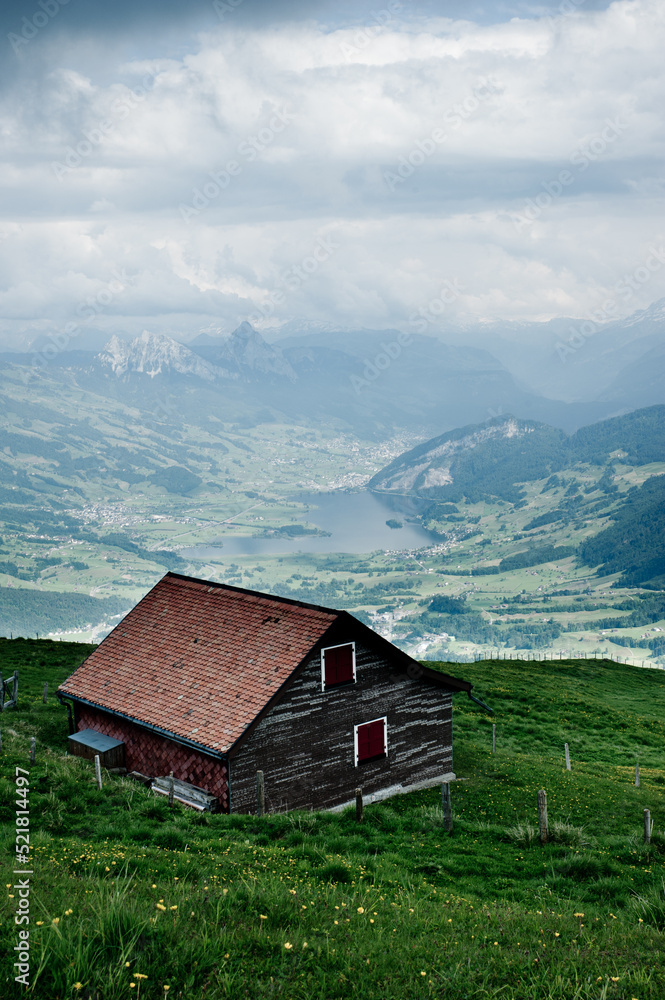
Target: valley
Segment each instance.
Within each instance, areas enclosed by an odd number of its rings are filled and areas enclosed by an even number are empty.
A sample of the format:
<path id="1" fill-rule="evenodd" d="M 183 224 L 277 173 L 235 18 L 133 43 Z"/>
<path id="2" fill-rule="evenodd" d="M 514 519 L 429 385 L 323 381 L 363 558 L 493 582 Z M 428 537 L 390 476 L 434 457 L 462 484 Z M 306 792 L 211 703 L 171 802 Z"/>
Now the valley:
<path id="1" fill-rule="evenodd" d="M 647 425 L 603 423 L 602 446 L 542 425 L 529 425 L 530 455 L 514 451 L 513 418 L 493 417 L 472 428 L 473 447 L 464 443 L 464 430 L 450 432 L 462 461 L 456 482 L 470 482 L 463 463 L 474 462 L 474 488 L 427 487 L 409 475 L 389 481 L 392 469 L 410 463 L 411 448 L 422 465 L 424 428 L 401 428 L 384 437 L 364 435 L 338 420 L 227 421 L 212 408 L 196 408 L 197 387 L 188 382 L 146 379 L 142 395 L 134 384 L 86 385 L 86 375 L 63 367 L 36 371 L 14 363 L 2 370 L 1 391 L 6 420 L 0 464 L 1 527 L 0 570 L 1 632 L 98 642 L 167 569 L 349 610 L 419 658 L 470 659 L 491 649 L 505 655 L 518 651 L 584 656 L 600 653 L 654 666 L 665 662 L 665 611 L 657 594 L 625 580 L 620 570 L 603 576 L 578 558 L 578 548 L 612 523 L 629 490 L 665 472 L 665 458 L 658 446 L 662 406 L 645 410 Z M 616 447 L 616 434 L 643 446 L 633 454 Z M 481 439 L 499 447 L 479 464 Z M 496 462 L 505 472 L 497 481 Z"/>

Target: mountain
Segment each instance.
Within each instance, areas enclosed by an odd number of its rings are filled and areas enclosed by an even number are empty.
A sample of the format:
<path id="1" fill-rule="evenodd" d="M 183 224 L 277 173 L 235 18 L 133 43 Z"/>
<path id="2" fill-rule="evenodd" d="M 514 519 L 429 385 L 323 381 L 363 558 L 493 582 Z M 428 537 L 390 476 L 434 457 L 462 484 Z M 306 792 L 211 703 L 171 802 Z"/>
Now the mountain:
<path id="1" fill-rule="evenodd" d="M 424 435 L 484 420 L 510 411 L 517 418 L 559 425 L 569 432 L 617 410 L 614 401 L 570 404 L 538 395 L 522 387 L 491 352 L 471 347 L 445 344 L 433 337 L 403 334 L 398 331 L 336 331 L 295 335 L 270 344 L 248 323 L 243 323 L 227 338 L 204 332 L 187 345 L 149 331 L 128 342 L 114 335 L 101 352 L 66 350 L 0 356 L 0 365 L 28 374 L 38 371 L 53 381 L 54 394 L 76 389 L 143 412 L 144 419 L 166 421 L 176 414 L 201 427 L 214 420 L 250 427 L 269 422 L 305 426 L 326 424 L 365 438 L 379 440 L 404 431 Z"/>
<path id="2" fill-rule="evenodd" d="M 183 345 L 168 337 L 146 331 L 129 343 L 114 335 L 95 359 L 102 369 L 109 369 L 115 376 L 126 377 L 135 374 L 146 375 L 152 379 L 159 375 L 186 375 L 212 382 L 218 377 L 231 378 L 230 373 L 203 360 L 196 354 Z"/>
<path id="3" fill-rule="evenodd" d="M 281 349 L 267 343 L 263 337 L 248 322 L 244 322 L 227 338 L 222 339 L 205 334 L 200 335 L 190 342 L 189 347 L 210 363 L 230 370 L 245 378 L 266 376 L 284 379 L 294 382 L 297 376 Z"/>
<path id="4" fill-rule="evenodd" d="M 603 464 L 614 454 L 627 464 L 636 466 L 665 461 L 665 405 L 654 405 L 639 409 L 615 418 L 604 420 L 578 430 L 569 439 L 567 445 L 573 461 L 589 462 L 599 465 Z"/>
<path id="5" fill-rule="evenodd" d="M 614 401 L 630 410 L 646 402 L 665 403 L 665 381 L 655 382 L 648 399 L 644 399 L 639 378 L 631 375 L 632 367 L 665 342 L 665 299 L 659 299 L 646 309 L 637 311 L 626 318 L 613 320 L 610 315 L 617 307 L 592 311 L 589 318 L 559 318 L 546 322 L 501 322 L 470 326 L 464 333 L 464 341 L 487 346 L 522 385 L 546 396 L 571 402 Z M 453 342 L 460 338 L 452 329 L 446 337 Z"/>
<path id="6" fill-rule="evenodd" d="M 665 344 L 659 343 L 635 360 L 625 366 L 622 370 L 600 395 L 599 400 L 603 402 L 611 402 L 622 407 L 630 406 L 632 400 L 639 398 L 644 404 L 659 403 L 665 399 Z"/>
<path id="7" fill-rule="evenodd" d="M 577 463 L 586 462 L 603 465 L 617 452 L 627 464 L 641 465 L 665 460 L 665 405 L 651 407 L 585 427 L 569 437 L 561 430 L 533 421 L 520 420 L 512 416 L 497 417 L 484 424 L 463 427 L 431 439 L 399 456 L 371 479 L 370 488 L 456 502 L 463 499 L 471 501 L 499 498 L 514 503 L 521 499 L 523 492 L 519 484 L 541 479 Z"/>
<path id="8" fill-rule="evenodd" d="M 473 502 L 496 497 L 516 502 L 521 498 L 521 491 L 516 484 L 527 480 L 543 478 L 562 468 L 565 462 L 565 432 L 534 421 L 525 421 L 507 416 L 494 418 L 485 424 L 468 426 L 439 436 L 405 453 L 372 478 L 369 488 L 418 494 L 423 497 L 444 499 L 455 502 L 466 498 Z"/>
<path id="9" fill-rule="evenodd" d="M 662 590 L 665 585 L 665 520 L 662 515 L 665 504 L 665 475 L 654 475 L 641 485 L 630 489 L 621 507 L 613 515 L 613 524 L 584 543 L 580 548 L 580 559 L 587 565 L 599 567 L 598 575 L 606 575 L 621 572 L 621 582 L 628 586 L 642 586 Z"/>

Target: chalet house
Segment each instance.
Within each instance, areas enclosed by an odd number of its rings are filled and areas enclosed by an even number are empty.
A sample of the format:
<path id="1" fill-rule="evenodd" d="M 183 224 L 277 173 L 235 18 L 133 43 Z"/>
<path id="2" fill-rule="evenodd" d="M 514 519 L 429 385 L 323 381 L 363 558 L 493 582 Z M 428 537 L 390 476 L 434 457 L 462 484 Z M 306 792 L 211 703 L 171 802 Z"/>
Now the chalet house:
<path id="1" fill-rule="evenodd" d="M 353 800 L 356 787 L 362 787 L 367 802 L 452 779 L 452 695 L 459 690 L 471 696 L 471 684 L 423 666 L 346 612 L 168 573 L 102 642 L 59 689 L 58 698 L 72 709 L 71 732 L 90 730 L 109 738 L 116 754 L 122 742 L 126 768 L 156 778 L 170 775 L 213 795 L 216 810 L 249 814 L 256 811 L 256 773 L 263 770 L 268 810 L 339 807 Z"/>

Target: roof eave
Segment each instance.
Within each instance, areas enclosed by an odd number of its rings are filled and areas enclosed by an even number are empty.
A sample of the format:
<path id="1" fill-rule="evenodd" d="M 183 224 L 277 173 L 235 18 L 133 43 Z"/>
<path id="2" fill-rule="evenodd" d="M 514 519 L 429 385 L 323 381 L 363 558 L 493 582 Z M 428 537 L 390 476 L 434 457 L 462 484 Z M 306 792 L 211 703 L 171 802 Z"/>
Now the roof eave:
<path id="1" fill-rule="evenodd" d="M 228 749 L 217 749 L 198 742 L 143 720 L 73 694 L 59 687 L 55 694 L 78 703 L 98 710 L 151 731 L 178 744 L 201 751 L 224 760 L 228 760 Z"/>
<path id="2" fill-rule="evenodd" d="M 374 643 L 382 647 L 394 657 L 402 662 L 407 670 L 410 666 L 417 669 L 417 673 L 414 678 L 433 682 L 439 686 L 445 687 L 455 690 L 465 691 L 468 695 L 473 687 L 472 683 L 424 666 L 418 661 L 400 649 L 348 612 L 342 610 L 339 616 L 349 619 L 369 636 Z"/>

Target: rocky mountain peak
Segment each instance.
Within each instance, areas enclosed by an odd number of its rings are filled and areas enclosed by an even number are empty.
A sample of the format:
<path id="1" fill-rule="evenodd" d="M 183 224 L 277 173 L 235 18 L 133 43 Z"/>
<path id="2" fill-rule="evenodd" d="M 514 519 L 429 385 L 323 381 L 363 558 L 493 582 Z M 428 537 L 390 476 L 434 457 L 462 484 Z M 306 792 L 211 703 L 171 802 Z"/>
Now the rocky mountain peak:
<path id="1" fill-rule="evenodd" d="M 298 376 L 279 347 L 268 344 L 258 331 L 248 322 L 244 321 L 226 338 L 221 340 L 200 336 L 191 345 L 210 362 L 227 366 L 242 375 L 276 376 L 294 382 Z"/>
<path id="2" fill-rule="evenodd" d="M 114 334 L 97 357 L 102 367 L 109 368 L 116 376 L 122 376 L 132 373 L 139 373 L 154 378 L 159 375 L 172 374 L 189 375 L 213 382 L 217 377 L 229 375 L 202 359 L 190 349 L 166 336 L 144 330 L 139 336 L 128 342 Z"/>

